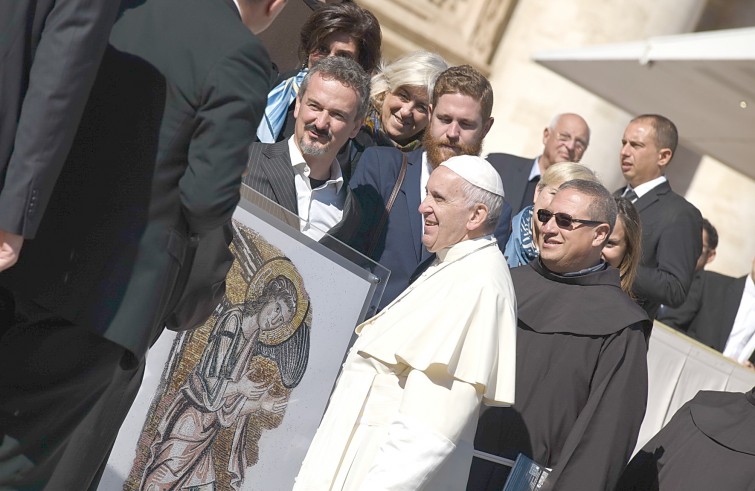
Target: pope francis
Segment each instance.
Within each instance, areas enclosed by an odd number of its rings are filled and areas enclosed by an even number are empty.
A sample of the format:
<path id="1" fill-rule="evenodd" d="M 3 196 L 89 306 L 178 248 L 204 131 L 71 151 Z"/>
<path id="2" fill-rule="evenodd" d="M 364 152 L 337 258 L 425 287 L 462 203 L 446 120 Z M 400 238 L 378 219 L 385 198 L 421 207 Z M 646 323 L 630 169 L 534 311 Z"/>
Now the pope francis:
<path id="1" fill-rule="evenodd" d="M 500 176 L 482 157 L 455 156 L 434 169 L 426 185 L 427 196 L 418 208 L 424 219 L 422 242 L 436 257 L 424 273 L 379 314 L 356 328 L 359 337 L 348 355 L 326 411 L 296 479 L 294 490 L 464 490 L 472 456 L 474 435 L 481 403 L 509 406 L 514 401 L 516 302 L 507 265 L 491 234 L 499 217 L 504 194 Z"/>

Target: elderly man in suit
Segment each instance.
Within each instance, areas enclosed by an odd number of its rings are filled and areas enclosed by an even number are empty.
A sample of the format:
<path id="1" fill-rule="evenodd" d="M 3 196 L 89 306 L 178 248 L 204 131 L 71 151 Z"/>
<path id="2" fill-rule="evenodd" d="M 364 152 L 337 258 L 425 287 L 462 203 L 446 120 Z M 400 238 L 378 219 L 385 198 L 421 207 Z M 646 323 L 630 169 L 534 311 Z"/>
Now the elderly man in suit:
<path id="1" fill-rule="evenodd" d="M 294 115 L 296 119 L 294 135 L 285 140 L 271 144 L 257 142 L 251 145 L 248 166 L 243 182 L 298 216 L 300 220 L 300 231 L 319 241 L 327 231 L 349 242 L 357 235 L 359 222 L 358 207 L 345 181 L 335 156 L 349 138 L 353 138 L 360 129 L 369 104 L 370 80 L 366 72 L 351 58 L 334 56 L 323 59 L 312 67 L 304 78 L 297 96 Z"/>
<path id="2" fill-rule="evenodd" d="M 644 114 L 632 119 L 623 134 L 620 155 L 621 169 L 628 185 L 616 192 L 631 200 L 639 212 L 643 231 L 642 256 L 634 284 L 634 292 L 652 320 L 661 304 L 676 308 L 684 302 L 695 272 L 696 263 L 702 252 L 702 217 L 698 209 L 673 191 L 665 175 L 666 167 L 672 159 L 678 142 L 678 132 L 674 123 L 664 116 L 653 114 Z"/>
<path id="3" fill-rule="evenodd" d="M 435 84 L 430 106 L 431 112 L 430 121 L 422 142 L 423 147 L 405 154 L 398 149 L 387 147 L 373 147 L 366 150 L 349 183 L 362 205 L 364 216 L 378 219 L 377 225 L 370 227 L 370 235 L 367 241 L 372 249 L 367 251 L 370 257 L 390 270 L 391 274 L 379 306 L 381 310 L 408 287 L 413 273 L 421 263 L 431 256 L 422 245 L 421 238 L 425 224 L 422 217 L 415 212 L 426 193 L 425 189 L 430 175 L 444 160 L 457 155 L 480 155 L 483 140 L 493 124 L 492 112 L 493 94 L 489 81 L 468 64 L 450 68 L 440 74 Z M 502 251 L 510 233 L 511 207 L 505 202 L 494 234 Z"/>
<path id="4" fill-rule="evenodd" d="M 87 489 L 92 483 L 138 388 L 145 353 L 158 334 L 182 285 L 181 265 L 190 264 L 192 248 L 200 236 L 226 223 L 236 204 L 249 141 L 261 117 L 270 80 L 271 63 L 263 45 L 253 34 L 266 28 L 285 4 L 285 0 L 126 0 L 114 25 L 73 145 L 52 193 L 34 240 L 26 244 L 17 264 L 0 275 L 0 283 L 14 295 L 13 325 L 0 336 L 0 488 Z M 44 25 L 30 77 L 47 76 L 58 82 L 57 57 L 81 50 L 94 57 L 93 40 L 78 40 L 102 2 L 66 2 L 68 17 L 48 20 L 28 18 L 28 25 Z M 41 214 L 53 176 L 48 174 L 23 183 L 12 181 L 18 194 L 30 192 L 26 215 Z M 44 37 L 57 48 L 42 58 Z M 31 132 L 43 127 L 49 114 L 43 111 Z M 51 99 L 54 108 L 64 99 Z M 39 11 L 29 6 L 29 17 Z M 11 49 L 24 50 L 21 43 Z"/>
<path id="5" fill-rule="evenodd" d="M 548 167 L 556 163 L 567 161 L 574 162 L 579 162 L 587 149 L 590 138 L 590 130 L 586 122 L 581 116 L 571 113 L 565 113 L 554 116 L 550 123 L 543 131 L 543 151 L 537 158 L 526 158 L 504 153 L 495 153 L 488 155 L 488 159 L 495 168 L 501 173 L 504 184 L 507 200 L 511 205 L 515 215 L 523 208 L 533 203 L 535 189 L 542 175 Z"/>

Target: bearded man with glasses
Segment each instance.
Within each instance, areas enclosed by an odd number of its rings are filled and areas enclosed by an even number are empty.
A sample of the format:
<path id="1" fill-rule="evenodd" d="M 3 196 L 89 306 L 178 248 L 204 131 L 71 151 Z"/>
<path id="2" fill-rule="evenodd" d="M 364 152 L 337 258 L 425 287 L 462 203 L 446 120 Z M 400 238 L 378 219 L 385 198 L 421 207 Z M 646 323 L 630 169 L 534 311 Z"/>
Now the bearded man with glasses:
<path id="1" fill-rule="evenodd" d="M 517 355 L 515 404 L 509 408 L 490 408 L 480 418 L 475 443 L 475 449 L 512 460 L 522 453 L 551 471 L 542 489 L 574 490 L 613 489 L 635 446 L 647 399 L 646 333 L 650 327 L 648 315 L 621 290 L 619 272 L 602 261 L 601 251 L 615 224 L 617 209 L 611 194 L 599 183 L 583 180 L 571 180 L 561 185 L 550 205 L 538 212 L 540 230 L 538 259 L 511 272 L 518 304 Z M 510 469 L 476 457 L 472 466 L 467 490 L 501 490 Z"/>

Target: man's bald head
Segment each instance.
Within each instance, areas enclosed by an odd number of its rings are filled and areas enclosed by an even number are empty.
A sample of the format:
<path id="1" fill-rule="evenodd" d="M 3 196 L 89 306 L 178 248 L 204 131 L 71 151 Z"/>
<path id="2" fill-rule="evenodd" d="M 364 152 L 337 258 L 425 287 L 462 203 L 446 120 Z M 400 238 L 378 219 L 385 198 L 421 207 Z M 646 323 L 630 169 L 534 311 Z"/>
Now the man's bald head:
<path id="1" fill-rule="evenodd" d="M 555 116 L 543 133 L 543 151 L 539 161 L 542 173 L 551 165 L 564 161 L 579 162 L 588 146 L 590 138 L 590 130 L 585 120 L 579 115 L 572 113 L 563 113 Z"/>

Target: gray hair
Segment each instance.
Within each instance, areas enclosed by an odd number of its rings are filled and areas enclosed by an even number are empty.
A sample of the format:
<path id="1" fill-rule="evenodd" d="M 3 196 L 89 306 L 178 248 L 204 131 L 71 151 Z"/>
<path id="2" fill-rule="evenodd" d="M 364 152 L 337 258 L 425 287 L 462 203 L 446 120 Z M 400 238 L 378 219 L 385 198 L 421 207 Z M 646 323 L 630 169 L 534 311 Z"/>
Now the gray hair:
<path id="1" fill-rule="evenodd" d="M 360 121 L 364 119 L 367 113 L 369 106 L 370 78 L 361 66 L 356 62 L 350 58 L 338 56 L 332 56 L 321 59 L 311 67 L 305 76 L 301 84 L 297 97 L 301 99 L 306 91 L 310 80 L 314 75 L 319 73 L 322 78 L 326 80 L 335 80 L 357 92 L 359 103 L 358 109 L 355 120 Z"/>
<path id="2" fill-rule="evenodd" d="M 499 220 L 503 204 L 503 197 L 481 188 L 473 184 L 462 178 L 461 190 L 465 198 L 466 205 L 471 208 L 478 204 L 482 204 L 486 206 L 488 210 L 488 216 L 483 226 L 485 231 L 490 233 L 494 230 Z"/>
<path id="3" fill-rule="evenodd" d="M 403 86 L 421 87 L 427 90 L 428 100 L 432 93 L 437 76 L 448 68 L 447 62 L 438 54 L 426 51 L 415 51 L 405 55 L 388 64 L 381 63 L 379 70 L 372 78 L 371 99 L 376 106 L 381 103 L 386 93 L 392 92 Z"/>
<path id="4" fill-rule="evenodd" d="M 559 188 L 559 192 L 566 189 L 572 189 L 592 198 L 587 210 L 588 219 L 608 223 L 610 227 L 608 237 L 612 232 L 615 224 L 618 211 L 616 201 L 610 192 L 601 183 L 580 179 L 575 179 L 563 183 Z"/>

